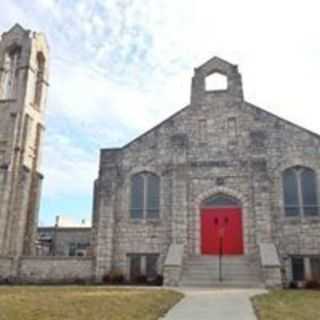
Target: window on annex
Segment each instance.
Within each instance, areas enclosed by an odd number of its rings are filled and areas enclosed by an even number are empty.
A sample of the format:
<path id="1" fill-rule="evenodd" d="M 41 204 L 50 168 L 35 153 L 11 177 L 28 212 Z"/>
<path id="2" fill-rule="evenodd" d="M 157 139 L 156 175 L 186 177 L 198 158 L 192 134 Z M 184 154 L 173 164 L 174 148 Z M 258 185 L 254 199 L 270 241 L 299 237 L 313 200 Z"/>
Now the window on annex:
<path id="1" fill-rule="evenodd" d="M 283 181 L 284 205 L 286 215 L 291 217 L 298 216 L 318 216 L 319 212 L 318 208 L 317 191 L 316 174 L 312 169 L 304 167 L 296 166 L 285 170 L 282 177 Z"/>
<path id="2" fill-rule="evenodd" d="M 87 255 L 87 251 L 90 245 L 89 243 L 83 242 L 70 242 L 69 245 L 68 256 L 85 256 Z"/>
<path id="3" fill-rule="evenodd" d="M 304 281 L 305 279 L 305 271 L 304 258 L 302 257 L 291 257 L 291 262 L 292 276 L 292 280 L 295 281 Z"/>
<path id="4" fill-rule="evenodd" d="M 310 266 L 311 270 L 312 280 L 319 281 L 320 281 L 320 257 L 311 257 L 310 260 Z"/>
<path id="5" fill-rule="evenodd" d="M 154 280 L 157 277 L 158 273 L 158 266 L 159 254 L 128 254 L 129 264 L 129 270 L 130 280 L 133 281 L 137 281 L 141 276 L 145 276 L 148 281 Z"/>
<path id="6" fill-rule="evenodd" d="M 160 178 L 156 175 L 152 173 L 148 172 L 143 172 L 133 176 L 131 179 L 131 206 L 130 208 L 131 218 L 135 219 L 150 218 L 150 219 L 155 218 L 155 219 L 159 218 L 160 208 Z"/>

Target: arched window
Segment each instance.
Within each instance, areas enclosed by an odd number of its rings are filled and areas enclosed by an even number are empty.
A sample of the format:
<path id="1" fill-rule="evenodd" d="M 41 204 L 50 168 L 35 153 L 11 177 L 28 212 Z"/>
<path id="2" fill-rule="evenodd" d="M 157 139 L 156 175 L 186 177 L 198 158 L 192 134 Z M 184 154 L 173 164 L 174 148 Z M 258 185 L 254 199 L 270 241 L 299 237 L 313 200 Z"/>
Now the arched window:
<path id="1" fill-rule="evenodd" d="M 4 99 L 11 99 L 15 98 L 17 85 L 18 75 L 18 69 L 20 62 L 21 52 L 21 48 L 19 47 L 14 47 L 5 54 L 4 65 L 3 91 L 2 95 Z"/>
<path id="2" fill-rule="evenodd" d="M 284 202 L 285 212 L 287 216 L 317 216 L 319 213 L 318 207 L 317 192 L 316 174 L 312 169 L 304 167 L 298 166 L 286 169 L 283 173 L 283 180 Z"/>
<path id="3" fill-rule="evenodd" d="M 202 207 L 240 207 L 240 202 L 239 200 L 235 198 L 225 194 L 220 193 L 209 197 L 202 202 Z"/>
<path id="4" fill-rule="evenodd" d="M 43 82 L 45 66 L 45 59 L 42 53 L 40 51 L 37 55 L 36 75 L 35 89 L 33 105 L 38 109 L 40 109 L 41 105 L 42 96 Z"/>
<path id="5" fill-rule="evenodd" d="M 148 172 L 142 172 L 131 177 L 131 183 L 131 208 L 130 206 L 131 217 L 135 219 L 148 218 L 159 218 L 160 196 L 160 178 L 156 175 L 152 173 Z"/>

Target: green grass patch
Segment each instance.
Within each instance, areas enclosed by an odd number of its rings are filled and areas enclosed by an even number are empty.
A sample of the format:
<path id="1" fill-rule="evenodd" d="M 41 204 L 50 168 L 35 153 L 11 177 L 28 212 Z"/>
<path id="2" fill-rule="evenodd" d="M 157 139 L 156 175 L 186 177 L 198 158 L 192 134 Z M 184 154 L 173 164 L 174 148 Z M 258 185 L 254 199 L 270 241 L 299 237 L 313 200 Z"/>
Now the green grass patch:
<path id="1" fill-rule="evenodd" d="M 38 287 L 26 286 L 24 287 L 0 287 L 0 320 L 33 320 L 37 319 L 46 320 L 88 320 L 152 320 L 156 320 L 165 313 L 183 297 L 183 295 L 174 291 L 158 289 L 133 289 L 121 288 L 117 289 L 102 287 Z"/>
<path id="2" fill-rule="evenodd" d="M 320 319 L 320 291 L 304 290 L 277 290 L 267 294 L 257 296 L 252 299 L 256 310 L 260 320 L 313 320 Z"/>

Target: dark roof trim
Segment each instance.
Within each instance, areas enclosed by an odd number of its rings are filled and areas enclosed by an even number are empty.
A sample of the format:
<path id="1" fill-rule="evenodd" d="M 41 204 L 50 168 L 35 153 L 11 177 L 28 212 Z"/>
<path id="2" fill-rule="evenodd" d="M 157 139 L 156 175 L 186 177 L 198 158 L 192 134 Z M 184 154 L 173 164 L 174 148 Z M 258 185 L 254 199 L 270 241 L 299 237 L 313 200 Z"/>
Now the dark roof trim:
<path id="1" fill-rule="evenodd" d="M 123 146 L 119 148 L 105 148 L 101 149 L 101 151 L 114 150 L 123 150 L 128 147 L 132 144 L 148 134 L 154 130 L 158 129 L 160 127 L 165 123 L 173 118 L 184 111 L 189 107 L 192 105 L 188 105 L 183 108 L 179 110 L 153 127 L 135 138 L 128 143 Z"/>
<path id="2" fill-rule="evenodd" d="M 118 151 L 122 149 L 123 148 L 119 147 L 117 148 L 105 148 L 99 149 L 102 151 L 100 152 L 107 151 Z"/>

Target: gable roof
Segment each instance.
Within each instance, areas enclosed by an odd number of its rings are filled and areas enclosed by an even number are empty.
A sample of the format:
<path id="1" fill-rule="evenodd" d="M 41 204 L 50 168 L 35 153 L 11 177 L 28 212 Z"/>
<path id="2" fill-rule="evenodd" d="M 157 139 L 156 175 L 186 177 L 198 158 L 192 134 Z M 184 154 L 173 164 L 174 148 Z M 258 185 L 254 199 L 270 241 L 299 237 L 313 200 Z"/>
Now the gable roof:
<path id="1" fill-rule="evenodd" d="M 26 30 L 18 23 L 17 22 L 14 26 L 9 29 L 6 33 L 24 33 L 28 30 Z"/>
<path id="2" fill-rule="evenodd" d="M 197 68 L 195 68 L 195 72 L 202 72 L 206 74 L 209 74 L 213 72 L 220 72 L 225 73 L 234 72 L 238 72 L 237 65 L 229 63 L 229 62 L 216 56 L 210 59 L 203 64 Z M 118 150 L 122 150 L 128 147 L 135 142 L 147 135 L 151 132 L 157 129 L 167 122 L 174 118 L 187 109 L 193 105 L 187 105 L 162 121 L 158 124 L 146 131 L 129 142 L 120 148 L 116 148 Z M 316 138 L 320 138 L 320 134 L 314 132 L 301 126 L 283 118 L 278 116 L 271 112 L 266 110 L 244 100 L 243 103 L 252 108 L 268 114 L 268 115 L 277 119 L 306 132 L 316 137 Z M 114 148 L 105 148 L 101 150 L 109 150 Z"/>

